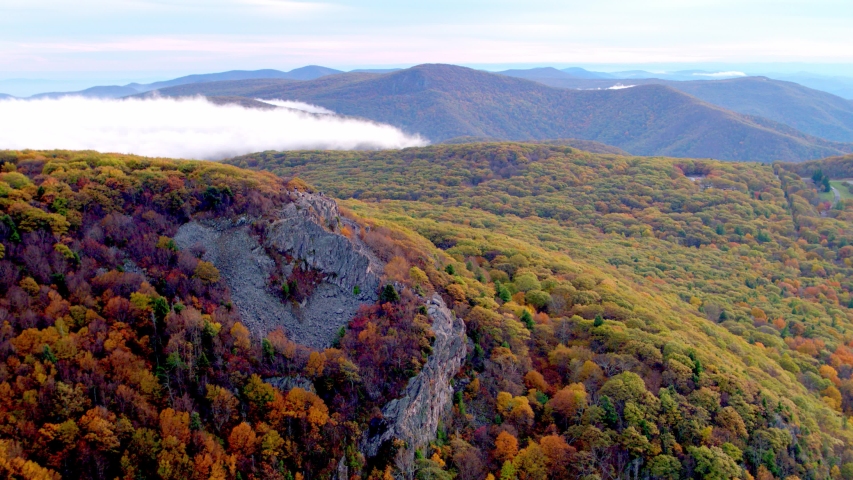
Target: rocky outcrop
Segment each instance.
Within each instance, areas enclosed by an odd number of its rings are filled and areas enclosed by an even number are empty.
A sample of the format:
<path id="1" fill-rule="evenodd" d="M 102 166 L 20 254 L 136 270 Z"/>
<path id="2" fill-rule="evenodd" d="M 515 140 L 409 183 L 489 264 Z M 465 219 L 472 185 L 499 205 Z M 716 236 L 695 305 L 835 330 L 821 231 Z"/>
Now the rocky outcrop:
<path id="1" fill-rule="evenodd" d="M 270 221 L 264 246 L 250 232 L 251 219 L 243 217 L 237 220 L 192 221 L 180 227 L 174 239 L 180 249 L 199 247 L 204 251 L 203 258 L 216 266 L 230 289 L 232 300 L 246 325 L 254 335 L 261 337 L 281 326 L 294 342 L 320 349 L 330 346 L 341 327 L 347 324 L 361 305 L 376 302 L 383 265 L 358 238 L 350 239 L 338 233 L 342 221 L 334 201 L 320 194 L 293 192 L 293 202 L 289 203 Z M 284 301 L 272 291 L 267 281 L 276 268 L 283 277 L 289 276 L 297 262 L 322 274 L 323 280 L 304 301 L 298 304 Z M 290 264 L 277 266 L 266 250 L 272 249 L 293 260 Z"/>
<path id="2" fill-rule="evenodd" d="M 320 194 L 293 192 L 291 201 L 268 222 L 263 245 L 249 232 L 253 219 L 193 221 L 181 226 L 174 239 L 180 249 L 203 249 L 203 258 L 216 266 L 230 289 L 232 300 L 245 323 L 255 336 L 262 336 L 282 326 L 291 339 L 300 344 L 319 349 L 331 344 L 341 326 L 346 325 L 361 305 L 377 302 L 383 265 L 357 235 L 344 236 L 340 233 L 344 225 L 357 232 L 360 226 L 340 216 L 336 202 Z M 451 404 L 453 390 L 450 382 L 461 367 L 467 352 L 464 322 L 452 313 L 438 294 L 426 301 L 435 337 L 432 353 L 419 374 L 410 380 L 401 397 L 388 403 L 382 410 L 382 419 L 372 425 L 359 444 L 365 457 L 374 457 L 386 443 L 394 439 L 404 440 L 410 449 L 422 448 L 434 439 L 440 422 Z M 323 280 L 303 303 L 284 302 L 268 285 L 269 276 L 278 268 L 282 277 L 287 277 L 298 263 L 301 268 L 321 272 Z M 298 387 L 313 390 L 311 382 L 300 378 L 277 377 L 268 379 L 269 383 L 283 390 Z M 267 252 L 275 252 L 292 261 L 286 265 L 277 265 Z M 342 459 L 338 472 L 346 476 L 347 468 Z"/>
<path id="3" fill-rule="evenodd" d="M 284 392 L 288 392 L 294 388 L 299 388 L 312 393 L 316 393 L 315 386 L 311 380 L 302 376 L 296 376 L 294 377 L 272 377 L 264 379 L 264 382 Z"/>
<path id="4" fill-rule="evenodd" d="M 384 444 L 394 439 L 404 440 L 408 448 L 413 450 L 424 447 L 435 438 L 439 422 L 447 412 L 452 400 L 453 389 L 450 382 L 459 370 L 466 356 L 466 339 L 464 322 L 452 313 L 437 293 L 427 302 L 428 310 L 435 336 L 433 351 L 420 373 L 409 381 L 403 396 L 388 403 L 382 410 L 383 418 L 367 432 L 361 443 L 361 451 L 368 458 L 376 455 Z"/>
<path id="5" fill-rule="evenodd" d="M 301 261 L 310 268 L 320 271 L 326 275 L 326 281 L 350 292 L 359 291 L 359 298 L 364 301 L 375 301 L 383 268 L 381 263 L 375 256 L 372 251 L 355 236 L 351 239 L 331 232 L 339 230 L 343 222 L 349 222 L 340 217 L 337 205 L 334 201 L 322 195 L 294 192 L 294 202 L 287 205 L 282 212 L 281 218 L 271 223 L 267 233 L 267 246 Z M 354 228 L 359 228 L 353 224 L 349 225 Z"/>
<path id="6" fill-rule="evenodd" d="M 180 227 L 173 240 L 181 250 L 199 248 L 204 251 L 203 258 L 216 266 L 231 292 L 232 301 L 240 314 L 243 322 L 255 335 L 264 335 L 274 329 L 276 325 L 293 325 L 297 320 L 291 309 L 269 291 L 267 282 L 276 265 L 249 231 L 250 219 L 241 218 L 233 222 L 228 220 L 201 222 L 190 222 Z"/>

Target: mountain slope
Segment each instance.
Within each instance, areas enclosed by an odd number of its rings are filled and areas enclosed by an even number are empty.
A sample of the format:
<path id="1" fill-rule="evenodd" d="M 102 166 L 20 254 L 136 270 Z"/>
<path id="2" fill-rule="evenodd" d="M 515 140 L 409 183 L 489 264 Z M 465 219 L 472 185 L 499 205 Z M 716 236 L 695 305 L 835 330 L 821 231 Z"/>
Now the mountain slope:
<path id="1" fill-rule="evenodd" d="M 267 152 L 231 159 L 231 163 L 277 171 L 281 176 L 215 163 L 69 151 L 0 151 L 0 474 L 4 478 L 120 478 L 243 479 L 332 478 L 521 478 L 842 478 L 853 469 L 853 432 L 845 420 L 853 411 L 853 201 L 824 212 L 808 185 L 779 165 L 592 154 L 561 146 L 498 143 L 369 152 Z M 316 192 L 295 174 L 346 200 L 340 202 Z"/>
<path id="2" fill-rule="evenodd" d="M 768 122 L 741 115 L 705 103 L 666 86 L 655 85 L 608 91 L 574 91 L 546 87 L 535 82 L 448 65 L 424 65 L 385 75 L 341 74 L 301 83 L 259 86 L 237 82 L 225 85 L 201 84 L 158 90 L 161 95 L 187 95 L 198 94 L 239 95 L 265 99 L 281 98 L 313 103 L 346 115 L 362 117 L 394 125 L 437 141 L 463 136 L 519 139 L 579 138 L 613 145 L 635 154 L 762 161 L 811 159 L 853 151 L 853 146 L 823 141 Z"/>
<path id="3" fill-rule="evenodd" d="M 626 421 L 602 422 L 594 433 L 613 432 L 602 448 L 633 439 L 643 444 L 636 455 L 645 457 L 639 470 L 653 466 L 650 451 L 679 458 L 669 478 L 690 478 L 699 452 L 688 442 L 667 445 L 668 433 L 683 439 L 686 432 L 706 432 L 704 445 L 730 452 L 757 477 L 825 477 L 825 472 L 853 461 L 853 450 L 842 417 L 853 413 L 853 308 L 853 269 L 847 258 L 853 238 L 853 201 L 829 211 L 819 210 L 815 192 L 797 176 L 773 166 L 700 160 L 593 155 L 562 147 L 506 144 L 444 146 L 381 152 L 265 152 L 232 159 L 229 163 L 307 179 L 360 215 L 384 221 L 380 225 L 403 225 L 423 235 L 456 259 L 457 283 L 474 305 L 466 323 L 476 348 L 471 361 L 476 387 L 464 389 L 447 427 L 472 445 L 475 459 L 496 447 L 478 435 L 501 431 L 485 425 L 496 413 L 523 438 L 530 430 L 500 404 L 527 395 L 536 425 L 550 414 L 580 453 L 596 449 L 581 438 L 594 432 L 585 427 L 585 414 L 568 407 L 568 423 L 556 404 L 531 390 L 560 392 L 570 382 L 585 383 L 592 365 L 582 366 L 588 357 L 608 364 L 613 372 L 640 372 L 648 392 L 656 392 L 661 403 L 670 402 L 665 389 L 686 397 L 694 427 L 679 431 L 660 410 L 651 418 L 642 401 L 630 400 L 645 413 Z M 491 280 L 497 295 L 506 287 L 502 311 L 511 315 L 524 305 L 538 311 L 527 343 L 495 326 L 502 321 L 477 309 L 488 302 L 472 286 L 471 277 Z M 814 432 L 841 439 L 834 447 L 839 460 L 818 464 L 813 456 L 795 453 Z M 737 440 L 721 425 L 704 422 L 725 419 L 728 405 L 743 415 L 746 441 Z M 775 394 L 797 406 L 801 425 L 784 424 L 794 411 L 778 405 Z M 538 375 L 513 370 L 504 355 L 532 364 Z M 762 460 L 762 442 L 772 436 L 782 442 Z M 583 387 L 602 405 L 609 388 Z M 755 396 L 755 410 L 735 398 L 750 390 Z M 696 389 L 685 395 L 676 379 L 695 382 Z M 578 455 L 576 468 L 598 471 Z M 648 369 L 651 364 L 663 365 L 660 379 Z M 720 478 L 749 478 L 733 469 Z M 460 454 L 453 465 L 477 462 Z M 646 344 L 661 341 L 660 357 Z M 583 477 L 575 470 L 551 478 Z M 498 400 L 494 392 L 512 392 L 510 399 Z M 496 470 L 502 462 L 479 460 Z M 761 425 L 768 416 L 781 423 Z M 711 378 L 732 384 L 714 386 Z M 770 408 L 758 406 L 763 396 Z M 634 408 L 617 409 L 617 416 Z"/>
<path id="4" fill-rule="evenodd" d="M 382 228 L 367 234 L 365 226 L 339 210 L 335 202 L 301 183 L 211 162 L 185 162 L 91 152 L 0 152 L 0 313 L 0 363 L 0 386 L 0 478 L 223 478 L 286 478 L 281 471 L 311 478 L 329 478 L 346 454 L 354 470 L 366 460 L 359 450 L 360 440 L 385 448 L 380 432 L 368 433 L 368 426 L 382 407 L 387 431 L 413 448 L 426 449 L 453 394 L 450 382 L 466 355 L 464 323 L 449 310 L 454 304 L 439 281 L 446 256 L 421 239 L 405 244 Z M 434 277 L 436 286 L 416 285 L 389 269 L 394 286 L 385 274 L 389 255 L 401 254 Z M 396 415 L 388 405 L 409 405 Z"/>
<path id="5" fill-rule="evenodd" d="M 51 92 L 34 95 L 28 98 L 35 99 L 44 99 L 48 98 L 52 99 L 61 98 L 67 96 L 80 96 L 90 98 L 119 98 L 138 93 L 137 89 L 126 86 L 98 86 L 75 92 Z"/>
<path id="6" fill-rule="evenodd" d="M 582 68 L 576 67 L 571 67 L 560 70 L 574 77 L 581 78 L 612 78 L 612 75 L 607 73 L 601 72 L 590 71 Z"/>
<path id="7" fill-rule="evenodd" d="M 278 99 L 277 92 L 287 93 L 294 91 L 325 89 L 333 89 L 359 81 L 377 78 L 381 74 L 363 73 L 343 73 L 304 82 L 299 82 L 289 79 L 256 79 L 212 82 L 200 84 L 189 84 L 152 91 L 140 96 L 154 96 L 158 95 L 171 96 L 216 95 L 241 96 L 253 98 Z"/>
<path id="8" fill-rule="evenodd" d="M 713 104 L 745 114 L 759 116 L 785 124 L 805 133 L 830 140 L 842 142 L 853 142 L 853 103 L 835 95 L 811 89 L 795 83 L 772 80 L 765 77 L 749 77 L 737 79 L 699 82 L 668 83 L 673 87 Z"/>
<path id="9" fill-rule="evenodd" d="M 588 140 L 570 139 L 550 139 L 552 140 L 530 141 L 526 143 L 532 143 L 546 145 L 567 146 L 592 153 L 622 155 L 630 155 L 629 153 L 616 147 L 598 142 Z M 501 139 L 474 137 L 456 137 L 440 142 L 446 145 L 480 143 L 492 143 L 499 142 Z"/>
<path id="10" fill-rule="evenodd" d="M 785 164 L 784 167 L 788 170 L 795 172 L 802 177 L 811 177 L 818 169 L 825 175 L 832 179 L 845 180 L 853 179 L 853 155 L 846 155 L 804 162 L 796 164 Z"/>
<path id="11" fill-rule="evenodd" d="M 606 89 L 615 85 L 640 85 L 657 84 L 666 85 L 694 96 L 704 101 L 742 114 L 760 116 L 787 125 L 807 134 L 837 142 L 853 142 L 853 102 L 826 92 L 811 89 L 792 82 L 774 80 L 764 77 L 750 77 L 720 80 L 677 81 L 655 79 L 586 79 L 554 76 L 542 74 L 536 68 L 513 74 L 554 87 L 577 89 Z"/>
<path id="12" fill-rule="evenodd" d="M 241 81 L 264 79 L 279 79 L 291 81 L 298 81 L 311 80 L 330 75 L 342 73 L 341 71 L 324 67 L 312 65 L 295 69 L 288 72 L 270 69 L 250 71 L 237 70 L 210 74 L 199 74 L 180 77 L 175 79 L 147 84 L 132 83 L 124 86 L 96 86 L 84 90 L 71 92 L 49 92 L 34 95 L 28 98 L 60 98 L 66 96 L 79 96 L 91 98 L 120 98 L 163 88 L 212 82 Z"/>
<path id="13" fill-rule="evenodd" d="M 140 92 L 148 91 L 163 88 L 189 84 L 227 81 L 259 79 L 313 80 L 324 76 L 342 73 L 341 71 L 324 67 L 312 65 L 295 69 L 288 72 L 269 69 L 250 71 L 237 70 L 219 73 L 191 75 L 170 80 L 148 84 L 130 84 Z"/>
<path id="14" fill-rule="evenodd" d="M 804 86 L 833 94 L 849 100 L 853 103 L 853 78 L 849 77 L 839 77 L 816 75 L 805 72 L 801 72 L 796 74 L 780 74 L 772 75 L 772 78 L 797 83 Z"/>
<path id="15" fill-rule="evenodd" d="M 515 69 L 493 72 L 499 74 L 509 76 L 534 80 L 542 78 L 561 79 L 605 79 L 616 78 L 611 75 L 606 73 L 589 71 L 582 68 L 575 67 L 567 68 L 561 70 L 551 67 L 538 67 L 540 68 L 522 69 Z"/>
<path id="16" fill-rule="evenodd" d="M 496 72 L 495 73 L 512 77 L 528 79 L 551 78 L 559 79 L 562 78 L 601 78 L 590 72 L 583 71 L 590 75 L 574 75 L 565 71 L 550 67 L 541 67 L 543 68 L 521 69 L 514 69 Z"/>

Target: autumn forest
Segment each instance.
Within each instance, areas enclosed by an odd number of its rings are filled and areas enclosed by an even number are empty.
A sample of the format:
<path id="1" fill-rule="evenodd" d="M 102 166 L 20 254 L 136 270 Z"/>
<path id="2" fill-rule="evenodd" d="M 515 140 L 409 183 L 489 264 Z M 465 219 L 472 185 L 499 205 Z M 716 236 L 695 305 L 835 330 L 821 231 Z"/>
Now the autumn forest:
<path id="1" fill-rule="evenodd" d="M 515 143 L 472 143 L 386 151 L 300 151 L 256 153 L 219 162 L 160 159 L 85 151 L 0 151 L 0 471 L 6 479 L 380 479 L 541 480 L 553 478 L 616 479 L 853 479 L 853 193 L 843 181 L 853 175 L 853 156 L 796 164 L 762 164 L 589 153 L 569 146 Z M 343 307 L 324 310 L 332 336 L 306 342 L 298 324 L 265 325 L 250 316 L 230 265 L 201 244 L 186 247 L 180 236 L 188 224 L 244 229 L 270 274 L 252 287 L 303 322 L 312 306 L 335 300 Z M 366 262 L 332 274 L 314 247 L 280 246 L 282 218 L 311 219 L 317 245 L 339 245 Z M 444 373 L 448 378 L 422 408 L 417 391 Z"/>

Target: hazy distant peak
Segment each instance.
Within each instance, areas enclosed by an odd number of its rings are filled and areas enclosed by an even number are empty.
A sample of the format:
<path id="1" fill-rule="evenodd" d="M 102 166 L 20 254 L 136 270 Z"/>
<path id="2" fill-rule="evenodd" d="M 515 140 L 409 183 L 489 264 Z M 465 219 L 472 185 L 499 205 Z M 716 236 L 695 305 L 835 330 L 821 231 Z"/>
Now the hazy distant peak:
<path id="1" fill-rule="evenodd" d="M 593 79 L 612 78 L 609 74 L 598 72 L 593 72 L 577 67 L 573 67 L 560 70 L 552 67 L 537 67 L 539 68 L 521 69 L 513 69 L 497 72 L 496 73 L 513 77 L 529 79 Z"/>
<path id="2" fill-rule="evenodd" d="M 745 77 L 748 75 L 746 73 L 738 71 L 724 71 L 720 72 L 695 72 L 691 75 L 702 77 L 719 78 L 741 77 Z"/>
<path id="3" fill-rule="evenodd" d="M 312 80 L 326 76 L 342 73 L 343 71 L 315 65 L 310 65 L 286 72 L 273 69 L 249 70 L 233 70 L 224 72 L 205 74 L 193 74 L 169 80 L 146 84 L 132 83 L 122 86 L 113 85 L 92 87 L 84 90 L 69 92 L 49 92 L 34 95 L 30 98 L 55 98 L 72 95 L 93 98 L 117 98 L 169 87 L 192 84 L 201 83 L 263 79 L 275 79 L 301 81 Z"/>
<path id="4" fill-rule="evenodd" d="M 311 80 L 329 75 L 344 73 L 343 71 L 316 65 L 311 65 L 299 68 L 287 72 L 288 78 L 296 80 Z"/>
<path id="5" fill-rule="evenodd" d="M 57 98 L 72 96 L 78 96 L 90 98 L 118 98 L 138 93 L 137 89 L 126 86 L 97 86 L 75 92 L 50 92 L 34 95 L 28 98 L 34 99 Z"/>
<path id="6" fill-rule="evenodd" d="M 538 78 L 565 78 L 569 76 L 569 74 L 565 72 L 552 67 L 539 67 L 541 68 L 521 69 L 512 69 L 504 71 L 494 72 L 504 75 L 523 78 L 537 77 Z"/>
<path id="7" fill-rule="evenodd" d="M 578 67 L 571 67 L 560 70 L 563 72 L 575 78 L 614 78 L 613 75 L 607 73 L 601 72 L 595 72 L 591 71 Z"/>
<path id="8" fill-rule="evenodd" d="M 384 74 L 396 72 L 402 70 L 402 68 L 389 68 L 387 69 L 355 69 L 350 71 L 349 73 L 367 73 Z"/>

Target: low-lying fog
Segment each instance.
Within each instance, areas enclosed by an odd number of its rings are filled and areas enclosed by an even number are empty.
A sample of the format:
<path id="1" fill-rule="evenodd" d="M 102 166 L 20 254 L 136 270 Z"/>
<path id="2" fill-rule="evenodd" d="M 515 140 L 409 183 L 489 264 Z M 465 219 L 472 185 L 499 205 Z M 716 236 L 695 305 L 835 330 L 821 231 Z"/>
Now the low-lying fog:
<path id="1" fill-rule="evenodd" d="M 293 110 L 294 104 L 286 105 L 292 109 L 255 109 L 232 105 L 215 105 L 201 98 L 181 99 L 166 98 L 110 100 L 65 97 L 58 99 L 30 100 L 0 99 L 0 149 L 88 149 L 109 152 L 180 158 L 216 159 L 265 150 L 322 149 L 393 149 L 425 145 L 426 141 L 419 137 L 408 135 L 389 125 L 325 114 L 321 115 Z M 319 107 L 301 104 L 301 111 L 313 107 L 315 112 L 329 112 Z M 279 105 L 289 103 L 278 101 Z"/>
<path id="2" fill-rule="evenodd" d="M 332 114 L 336 113 L 323 107 L 302 102 L 289 100 L 281 100 L 275 99 L 271 100 L 257 99 L 259 101 L 274 105 L 312 113 L 325 114 Z"/>

